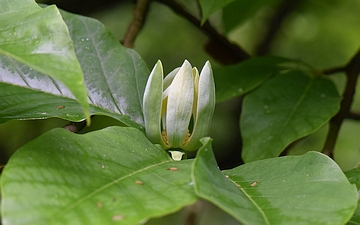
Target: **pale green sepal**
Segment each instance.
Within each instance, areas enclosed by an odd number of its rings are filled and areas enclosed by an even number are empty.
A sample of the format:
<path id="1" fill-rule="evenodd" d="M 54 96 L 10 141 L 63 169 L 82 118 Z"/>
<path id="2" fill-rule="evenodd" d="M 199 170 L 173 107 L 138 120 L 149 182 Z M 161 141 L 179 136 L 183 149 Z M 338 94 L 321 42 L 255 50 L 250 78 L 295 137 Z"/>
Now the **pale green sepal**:
<path id="1" fill-rule="evenodd" d="M 211 65 L 209 61 L 207 61 L 201 71 L 199 80 L 198 93 L 197 106 L 193 132 L 190 137 L 189 141 L 186 145 L 182 147 L 183 150 L 192 151 L 197 149 L 201 146 L 200 139 L 208 134 L 211 124 L 213 114 L 215 107 L 215 85 L 212 72 Z"/>
<path id="2" fill-rule="evenodd" d="M 159 59 L 151 72 L 146 85 L 144 93 L 143 104 L 143 108 L 146 134 L 149 140 L 153 143 L 159 143 L 162 147 L 167 148 L 161 135 L 161 116 L 163 84 L 163 69 L 162 64 Z"/>
<path id="3" fill-rule="evenodd" d="M 180 148 L 184 143 L 186 136 L 188 132 L 188 126 L 191 118 L 194 92 L 194 85 L 193 81 L 192 68 L 190 63 L 186 59 L 169 87 L 169 91 L 167 104 L 166 117 L 166 129 L 169 146 L 173 148 Z"/>
<path id="4" fill-rule="evenodd" d="M 181 161 L 183 156 L 185 153 L 180 151 L 169 151 L 173 160 L 177 161 Z"/>

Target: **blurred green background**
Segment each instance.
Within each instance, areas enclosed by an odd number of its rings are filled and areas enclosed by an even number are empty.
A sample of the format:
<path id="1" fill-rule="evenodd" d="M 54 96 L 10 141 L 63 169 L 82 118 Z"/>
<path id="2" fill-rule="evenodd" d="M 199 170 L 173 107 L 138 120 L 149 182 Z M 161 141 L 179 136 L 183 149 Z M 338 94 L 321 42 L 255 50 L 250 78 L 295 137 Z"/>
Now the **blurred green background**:
<path id="1" fill-rule="evenodd" d="M 358 50 L 360 45 L 360 1 L 329 0 L 305 1 L 293 1 L 297 3 L 284 19 L 263 53 L 276 55 L 304 61 L 319 70 L 341 66 L 347 63 Z M 204 47 L 208 40 L 206 36 L 200 29 L 195 27 L 185 19 L 177 15 L 166 6 L 158 2 L 152 2 L 144 26 L 136 40 L 134 49 L 141 55 L 151 69 L 158 59 L 162 60 L 166 73 L 180 65 L 187 58 L 193 65 L 200 69 L 208 58 L 214 67 L 222 65 L 204 51 Z M 210 136 L 214 138 L 213 145 L 220 168 L 231 168 L 241 163 L 240 151 L 239 118 L 239 99 L 234 99 L 217 105 Z M 38 3 L 53 4 L 67 11 L 95 18 L 99 20 L 107 26 L 121 42 L 132 19 L 134 5 L 134 1 L 94 0 L 83 1 L 77 0 L 60 0 L 54 1 L 44 0 Z M 11 121 L 0 125 L 0 165 L 5 164 L 13 152 L 20 147 L 48 130 L 65 125 L 68 122 L 58 119 L 49 119 L 41 121 Z M 227 33 L 228 38 L 239 45 L 252 55 L 256 55 L 267 31 L 268 23 L 279 7 L 281 3 L 288 2 L 290 5 L 292 1 L 275 1 L 264 0 L 264 6 L 255 11 L 247 20 Z M 342 127 L 335 151 L 335 159 L 344 171 L 354 167 L 360 160 L 360 122 L 347 120 Z M 311 150 L 320 151 L 324 142 L 327 130 L 326 125 L 313 134 L 301 140 L 290 150 L 289 154 L 299 154 Z M 90 128 L 86 128 L 85 132 L 111 125 L 119 125 L 117 121 L 104 117 L 95 117 Z M 219 32 L 224 33 L 224 28 L 221 22 L 222 14 L 221 9 L 209 19 Z M 344 89 L 345 78 L 344 74 L 337 74 L 330 77 L 336 84 L 340 93 Z M 360 111 L 359 91 L 352 107 L 354 111 Z M 193 1 L 186 1 L 182 1 L 196 7 Z"/>

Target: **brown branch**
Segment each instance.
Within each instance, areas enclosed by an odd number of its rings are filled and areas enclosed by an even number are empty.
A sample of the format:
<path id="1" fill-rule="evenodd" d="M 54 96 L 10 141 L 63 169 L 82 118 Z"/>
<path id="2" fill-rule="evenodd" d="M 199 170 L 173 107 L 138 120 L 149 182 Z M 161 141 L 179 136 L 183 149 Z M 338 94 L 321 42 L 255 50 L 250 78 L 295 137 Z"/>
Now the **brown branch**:
<path id="1" fill-rule="evenodd" d="M 124 38 L 122 42 L 123 46 L 130 48 L 134 48 L 134 43 L 136 38 L 144 24 L 145 20 L 146 17 L 149 10 L 149 6 L 150 0 L 138 0 L 136 5 L 134 9 L 133 18 L 133 19 L 128 28 Z"/>
<path id="2" fill-rule="evenodd" d="M 356 120 L 360 120 L 360 113 L 350 112 L 349 112 L 347 116 L 346 117 L 346 118 Z"/>
<path id="3" fill-rule="evenodd" d="M 190 206 L 190 208 L 188 214 L 186 216 L 185 225 L 195 225 L 196 223 L 196 222 L 198 203 L 193 204 L 195 205 Z"/>
<path id="4" fill-rule="evenodd" d="M 6 165 L 4 164 L 5 165 L 0 165 L 0 176 L 2 172 Z"/>
<path id="5" fill-rule="evenodd" d="M 174 0 L 156 0 L 159 2 L 169 7 L 176 13 L 188 20 L 192 24 L 206 34 L 210 40 L 206 48 L 207 52 L 214 58 L 219 61 L 225 64 L 231 64 L 242 61 L 250 57 L 248 53 L 236 44 L 230 42 L 226 37 L 222 35 L 211 25 L 209 21 L 206 21 L 201 27 L 201 21 L 193 15 L 186 10 Z"/>
<path id="6" fill-rule="evenodd" d="M 326 69 L 322 71 L 322 74 L 329 75 L 331 75 L 337 73 L 341 73 L 346 72 L 346 67 L 336 67 L 334 68 Z"/>
<path id="7" fill-rule="evenodd" d="M 333 154 L 334 148 L 342 122 L 349 114 L 355 92 L 358 76 L 360 72 L 360 51 L 358 51 L 356 55 L 350 61 L 345 68 L 347 79 L 346 87 L 343 94 L 343 99 L 341 103 L 339 112 L 330 120 L 330 125 L 326 140 L 322 152 L 332 158 L 333 158 Z"/>
<path id="8" fill-rule="evenodd" d="M 268 28 L 266 35 L 258 46 L 256 51 L 257 55 L 263 55 L 269 52 L 269 48 L 279 29 L 280 29 L 283 22 L 287 17 L 296 7 L 300 1 L 298 0 L 283 0 L 273 17 L 269 19 Z"/>

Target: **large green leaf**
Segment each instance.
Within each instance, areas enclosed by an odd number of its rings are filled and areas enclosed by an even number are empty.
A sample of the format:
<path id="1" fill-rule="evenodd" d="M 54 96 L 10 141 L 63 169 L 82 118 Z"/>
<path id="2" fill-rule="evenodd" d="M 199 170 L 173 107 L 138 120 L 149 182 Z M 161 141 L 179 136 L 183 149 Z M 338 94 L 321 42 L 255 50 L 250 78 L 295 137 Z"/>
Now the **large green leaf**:
<path id="1" fill-rule="evenodd" d="M 193 166 L 193 176 L 196 194 L 221 208 L 244 224 L 258 225 L 271 224 L 277 225 L 284 224 L 318 224 L 341 225 L 349 220 L 357 205 L 357 194 L 355 185 L 351 185 L 335 162 L 326 156 L 316 152 L 310 152 L 302 156 L 291 156 L 262 160 L 246 164 L 231 170 L 220 172 L 217 166 L 211 147 L 211 142 L 207 141 L 199 151 Z"/>
<path id="2" fill-rule="evenodd" d="M 84 73 L 85 84 L 88 90 L 88 99 L 91 109 L 91 114 L 107 115 L 119 120 L 128 125 L 136 127 L 143 125 L 142 102 L 143 93 L 149 72 L 144 62 L 134 50 L 123 48 L 116 39 L 105 26 L 96 20 L 68 13 L 62 12 L 63 17 L 69 29 L 75 48 L 76 53 Z M 2 88 L 0 90 L 0 123 L 12 119 L 35 119 L 53 117 L 58 117 L 73 121 L 79 121 L 84 119 L 80 105 L 75 105 L 74 98 L 67 88 L 56 80 L 36 71 L 31 68 L 3 55 L 0 59 L 0 79 Z M 56 109 L 60 106 L 61 110 Z"/>
<path id="3" fill-rule="evenodd" d="M 200 4 L 202 13 L 201 24 L 203 24 L 211 14 L 220 9 L 234 0 L 200 0 L 199 2 Z"/>
<path id="4" fill-rule="evenodd" d="M 8 84 L 0 83 L 0 123 L 15 119 L 40 119 L 54 117 L 61 118 L 72 121 L 80 121 L 84 119 L 83 112 L 77 101 L 69 97 L 64 97 L 48 93 L 38 90 L 25 88 Z M 132 120 L 128 117 L 91 104 L 90 107 L 90 113 L 93 115 L 105 115 L 116 119 L 128 126 L 134 127 L 140 130 L 144 130 L 142 126 Z M 49 90 L 59 91 L 63 96 L 68 93 L 67 89 L 65 88 L 59 83 L 52 79 L 45 77 L 41 81 L 42 84 L 47 84 L 45 87 Z M 58 89 L 57 87 L 63 87 Z"/>
<path id="5" fill-rule="evenodd" d="M 103 24 L 96 20 L 78 15 L 62 12 L 63 17 L 68 26 L 75 48 L 79 60 L 84 72 L 86 86 L 88 90 L 90 103 L 116 113 L 125 115 L 143 126 L 142 101 L 143 95 L 147 79 L 150 73 L 145 62 L 141 58 L 135 51 L 123 47 L 119 42 Z"/>
<path id="6" fill-rule="evenodd" d="M 192 160 L 186 160 L 178 162 L 172 160 L 165 151 L 152 145 L 141 132 L 134 128 L 110 127 L 105 129 L 82 135 L 72 133 L 62 129 L 55 129 L 34 140 L 17 151 L 11 158 L 3 172 L 1 181 L 2 191 L 2 216 L 4 224 L 34 224 L 38 225 L 63 224 L 109 224 L 114 221 L 118 224 L 137 224 L 152 217 L 158 217 L 178 210 L 184 206 L 194 203 L 197 199 L 193 192 L 193 188 L 190 175 Z"/>
<path id="7" fill-rule="evenodd" d="M 278 57 L 272 56 L 266 56 L 262 57 L 255 57 L 235 65 L 220 67 L 214 69 L 214 77 L 216 85 L 216 94 L 217 102 L 224 101 L 234 97 L 243 95 L 248 92 L 254 89 L 271 76 L 285 71 L 291 69 L 295 69 L 301 66 L 299 62 L 290 60 L 285 58 Z"/>
<path id="8" fill-rule="evenodd" d="M 62 82 L 70 91 L 80 103 L 85 110 L 85 115 L 89 117 L 87 95 L 82 72 L 80 65 L 75 54 L 73 45 L 67 27 L 62 18 L 57 8 L 53 6 L 43 9 L 38 6 L 33 0 L 4 0 L 0 2 L 0 48 L 1 62 L 6 55 L 15 60 L 28 66 L 32 69 L 48 75 Z M 7 82 L 17 79 L 22 79 L 13 69 L 1 66 L 0 81 Z"/>
<path id="9" fill-rule="evenodd" d="M 334 84 L 328 79 L 322 76 L 310 77 L 304 73 L 299 71 L 290 71 L 282 75 L 277 76 L 265 82 L 257 89 L 245 96 L 243 104 L 243 109 L 240 121 L 240 125 L 243 141 L 242 157 L 244 161 L 248 162 L 260 159 L 278 156 L 288 144 L 315 131 L 327 122 L 339 109 L 341 99 Z"/>

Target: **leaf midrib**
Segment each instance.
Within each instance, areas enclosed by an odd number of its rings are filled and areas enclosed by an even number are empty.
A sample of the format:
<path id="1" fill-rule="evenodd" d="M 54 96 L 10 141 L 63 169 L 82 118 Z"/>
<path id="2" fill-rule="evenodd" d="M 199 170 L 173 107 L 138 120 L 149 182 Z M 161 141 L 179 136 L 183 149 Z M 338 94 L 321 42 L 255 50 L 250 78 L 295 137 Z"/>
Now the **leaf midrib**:
<path id="1" fill-rule="evenodd" d="M 250 195 L 249 196 L 243 188 L 239 188 L 242 193 L 244 193 L 244 194 L 253 204 L 258 210 L 264 219 L 264 223 L 265 221 L 267 225 L 270 225 L 270 223 L 265 213 L 257 203 L 252 199 Z M 235 181 L 231 179 L 227 179 L 231 182 L 236 186 L 240 185 Z"/>

